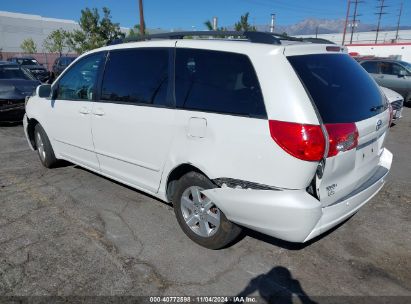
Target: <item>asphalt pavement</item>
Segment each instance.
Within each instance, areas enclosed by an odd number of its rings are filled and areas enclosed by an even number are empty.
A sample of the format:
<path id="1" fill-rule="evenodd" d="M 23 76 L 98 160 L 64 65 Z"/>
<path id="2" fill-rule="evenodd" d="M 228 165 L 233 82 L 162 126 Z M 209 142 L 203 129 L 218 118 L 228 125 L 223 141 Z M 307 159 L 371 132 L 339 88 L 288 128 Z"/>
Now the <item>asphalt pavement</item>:
<path id="1" fill-rule="evenodd" d="M 321 303 L 319 296 L 411 296 L 411 108 L 405 108 L 403 119 L 391 129 L 387 145 L 394 155 L 392 170 L 386 186 L 351 219 L 325 235 L 303 245 L 286 242 L 249 231 L 236 243 L 226 249 L 215 251 L 200 247 L 185 236 L 178 225 L 171 206 L 145 194 L 71 164 L 66 164 L 51 170 L 42 167 L 35 152 L 29 150 L 21 125 L 1 125 L 0 133 L 0 295 L 20 296 L 31 295 L 159 295 L 216 296 L 253 295 L 269 300 L 279 295 L 293 296 L 296 302 L 301 295 Z"/>

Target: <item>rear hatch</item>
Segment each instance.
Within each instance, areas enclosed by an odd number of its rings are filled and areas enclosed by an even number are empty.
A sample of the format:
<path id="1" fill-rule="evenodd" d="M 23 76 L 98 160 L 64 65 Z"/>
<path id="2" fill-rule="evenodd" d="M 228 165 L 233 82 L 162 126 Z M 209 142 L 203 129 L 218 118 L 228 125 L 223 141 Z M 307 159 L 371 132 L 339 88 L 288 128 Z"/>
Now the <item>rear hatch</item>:
<path id="1" fill-rule="evenodd" d="M 375 82 L 361 66 L 346 53 L 330 53 L 302 55 L 295 55 L 287 57 L 306 89 L 318 114 L 323 125 L 323 130 L 328 139 L 324 162 L 316 181 L 316 192 L 323 206 L 332 204 L 351 193 L 369 179 L 377 172 L 380 156 L 383 150 L 384 142 L 390 122 L 390 113 L 388 104 Z"/>

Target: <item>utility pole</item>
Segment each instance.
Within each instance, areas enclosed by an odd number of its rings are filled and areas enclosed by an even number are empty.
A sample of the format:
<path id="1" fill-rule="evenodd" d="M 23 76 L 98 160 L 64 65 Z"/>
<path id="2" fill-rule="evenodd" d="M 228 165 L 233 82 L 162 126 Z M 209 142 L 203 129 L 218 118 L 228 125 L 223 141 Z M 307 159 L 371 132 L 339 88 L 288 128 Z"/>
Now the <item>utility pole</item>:
<path id="1" fill-rule="evenodd" d="M 398 42 L 399 34 L 400 23 L 403 7 L 403 2 L 401 2 L 400 9 L 398 17 L 398 19 L 396 33 L 395 41 Z"/>
<path id="2" fill-rule="evenodd" d="M 271 19 L 270 32 L 273 33 L 274 33 L 275 25 L 275 20 L 276 16 L 273 12 L 271 15 Z"/>
<path id="3" fill-rule="evenodd" d="M 358 23 L 357 17 L 361 15 L 358 15 L 357 12 L 358 4 L 363 2 L 364 1 L 355 0 L 354 3 L 355 4 L 354 9 L 354 13 L 352 22 L 351 27 L 351 31 L 350 44 L 352 44 L 353 37 L 354 31 L 354 29 L 357 25 L 357 21 Z"/>
<path id="4" fill-rule="evenodd" d="M 346 33 L 348 22 L 349 17 L 350 9 L 351 0 L 348 0 L 346 17 L 345 22 L 344 30 L 343 34 L 342 45 L 344 45 L 345 41 Z"/>
<path id="5" fill-rule="evenodd" d="M 145 24 L 144 17 L 143 4 L 143 0 L 139 0 L 139 6 L 140 22 L 140 32 L 141 36 L 144 36 L 145 34 Z"/>
<path id="6" fill-rule="evenodd" d="M 378 23 L 376 31 L 376 36 L 375 43 L 376 45 L 378 41 L 378 37 L 380 29 L 382 15 L 387 14 L 386 12 L 383 12 L 383 9 L 389 6 L 384 5 L 384 1 L 386 0 L 379 0 L 380 4 L 381 3 L 377 8 L 379 8 L 379 12 L 374 14 L 378 15 Z"/>

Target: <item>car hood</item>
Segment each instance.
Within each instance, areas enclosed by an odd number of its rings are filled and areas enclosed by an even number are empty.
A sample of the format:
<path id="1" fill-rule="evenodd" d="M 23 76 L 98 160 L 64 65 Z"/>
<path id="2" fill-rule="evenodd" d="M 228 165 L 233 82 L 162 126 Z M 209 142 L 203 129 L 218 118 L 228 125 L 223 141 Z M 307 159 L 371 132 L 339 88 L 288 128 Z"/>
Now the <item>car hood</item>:
<path id="1" fill-rule="evenodd" d="M 390 103 L 403 99 L 403 97 L 398 93 L 392 90 L 385 87 L 381 87 L 380 86 L 381 90 L 387 98 Z"/>
<path id="2" fill-rule="evenodd" d="M 38 85 L 40 84 L 39 81 L 32 80 L 18 79 L 0 79 L 0 99 L 23 99 L 27 96 L 31 96 L 35 90 Z"/>

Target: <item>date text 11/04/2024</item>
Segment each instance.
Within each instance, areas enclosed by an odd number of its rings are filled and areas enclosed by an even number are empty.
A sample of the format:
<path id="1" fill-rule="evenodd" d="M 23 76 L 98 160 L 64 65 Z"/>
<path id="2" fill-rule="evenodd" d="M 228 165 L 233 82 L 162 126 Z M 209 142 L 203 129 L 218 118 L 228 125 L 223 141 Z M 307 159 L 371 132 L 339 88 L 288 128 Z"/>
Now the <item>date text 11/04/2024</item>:
<path id="1" fill-rule="evenodd" d="M 242 297 L 240 296 L 232 297 L 216 296 L 218 297 L 197 296 L 193 297 L 185 296 L 180 297 L 176 296 L 167 296 L 163 297 L 150 297 L 149 300 L 150 303 L 225 303 L 229 302 L 234 303 L 256 303 L 257 299 L 254 297 Z"/>

